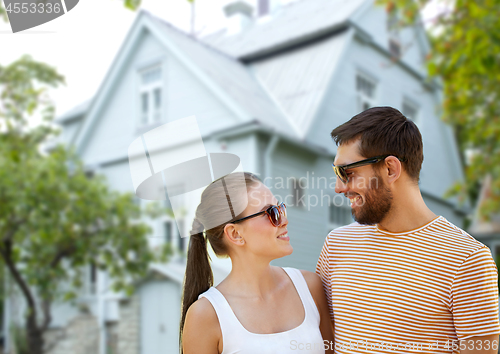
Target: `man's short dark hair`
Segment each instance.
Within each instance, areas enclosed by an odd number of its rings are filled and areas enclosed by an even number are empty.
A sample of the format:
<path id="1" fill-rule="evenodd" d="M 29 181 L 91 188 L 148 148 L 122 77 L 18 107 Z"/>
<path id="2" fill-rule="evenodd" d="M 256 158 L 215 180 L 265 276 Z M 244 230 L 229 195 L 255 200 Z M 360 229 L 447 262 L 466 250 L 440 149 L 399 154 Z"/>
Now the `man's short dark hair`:
<path id="1" fill-rule="evenodd" d="M 402 164 L 409 176 L 414 180 L 418 182 L 423 158 L 423 148 L 422 137 L 418 128 L 413 121 L 409 120 L 398 110 L 391 107 L 373 107 L 353 117 L 347 122 L 339 126 L 332 131 L 331 135 L 337 145 L 348 144 L 360 138 L 360 154 L 366 158 L 387 154 L 406 159 Z"/>

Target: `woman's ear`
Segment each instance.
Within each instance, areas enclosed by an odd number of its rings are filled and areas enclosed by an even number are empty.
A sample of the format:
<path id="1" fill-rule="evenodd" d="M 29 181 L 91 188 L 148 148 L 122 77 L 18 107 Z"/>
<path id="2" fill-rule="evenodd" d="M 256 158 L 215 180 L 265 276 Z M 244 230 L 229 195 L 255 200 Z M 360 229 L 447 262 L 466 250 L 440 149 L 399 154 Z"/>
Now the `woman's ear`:
<path id="1" fill-rule="evenodd" d="M 402 171 L 402 166 L 400 160 L 394 156 L 388 156 L 385 160 L 385 164 L 384 171 L 386 175 L 387 181 L 390 185 L 396 181 L 400 178 Z"/>
<path id="2" fill-rule="evenodd" d="M 224 234 L 228 241 L 236 245 L 237 246 L 241 246 L 246 243 L 245 242 L 244 238 L 242 237 L 240 233 L 240 229 L 236 224 L 228 223 L 224 228 Z"/>

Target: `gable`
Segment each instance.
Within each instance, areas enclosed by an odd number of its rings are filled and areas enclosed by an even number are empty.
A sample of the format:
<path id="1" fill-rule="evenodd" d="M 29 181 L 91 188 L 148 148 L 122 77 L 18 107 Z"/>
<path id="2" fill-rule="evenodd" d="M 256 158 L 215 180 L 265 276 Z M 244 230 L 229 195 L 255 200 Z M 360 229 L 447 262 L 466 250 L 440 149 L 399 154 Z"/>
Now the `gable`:
<path id="1" fill-rule="evenodd" d="M 96 156 L 108 159 L 117 155 L 119 151 L 126 155 L 126 146 L 138 135 L 131 132 L 137 129 L 137 116 L 139 112 L 139 101 L 137 90 L 139 78 L 138 71 L 152 65 L 160 65 L 164 74 L 164 89 L 162 100 L 165 104 L 162 123 L 192 115 L 196 115 L 200 123 L 200 130 L 203 135 L 239 124 L 256 120 L 263 125 L 276 129 L 283 128 L 290 133 L 289 125 L 275 105 L 260 87 L 246 67 L 238 61 L 204 45 L 169 25 L 145 12 L 141 11 L 93 101 L 82 124 L 73 142 L 80 153 L 88 144 L 88 139 L 93 138 L 92 149 L 85 154 L 92 160 Z M 94 144 L 98 137 L 103 143 Z"/>
<path id="2" fill-rule="evenodd" d="M 154 36 L 149 31 L 143 30 L 132 54 L 128 56 L 126 63 L 121 68 L 117 79 L 95 117 L 97 117 L 88 133 L 88 137 L 81 151 L 82 157 L 86 163 L 97 164 L 126 157 L 129 145 L 134 140 L 141 134 L 161 124 L 191 115 L 196 115 L 202 134 L 238 123 L 238 117 L 229 109 L 189 70 Z M 155 124 L 144 126 L 140 124 L 140 71 L 153 65 L 158 65 L 161 69 L 161 100 L 162 104 L 161 119 Z"/>

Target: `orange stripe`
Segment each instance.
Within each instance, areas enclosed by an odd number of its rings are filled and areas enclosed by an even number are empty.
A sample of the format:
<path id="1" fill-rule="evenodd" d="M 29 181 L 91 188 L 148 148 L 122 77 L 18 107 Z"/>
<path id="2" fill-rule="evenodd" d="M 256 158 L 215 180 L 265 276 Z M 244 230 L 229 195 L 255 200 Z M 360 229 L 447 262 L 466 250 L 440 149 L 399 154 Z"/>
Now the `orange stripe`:
<path id="1" fill-rule="evenodd" d="M 329 234 L 322 249 L 316 269 L 321 278 L 327 294 L 331 314 L 335 323 L 335 339 L 341 343 L 365 339 L 373 343 L 389 342 L 396 343 L 418 342 L 424 343 L 440 341 L 444 344 L 445 339 L 460 339 L 466 336 L 495 334 L 500 333 L 500 324 L 498 320 L 498 307 L 497 270 L 488 248 L 443 218 L 438 217 L 425 226 L 403 233 L 390 233 L 375 226 L 352 224 L 333 231 Z M 446 349 L 441 347 L 424 353 L 453 353 L 452 348 Z M 378 353 L 398 353 L 397 350 L 377 350 Z M 335 353 L 349 353 L 353 351 L 338 349 Z M 357 352 L 373 353 L 373 350 L 358 350 Z M 405 349 L 399 352 L 414 352 Z"/>

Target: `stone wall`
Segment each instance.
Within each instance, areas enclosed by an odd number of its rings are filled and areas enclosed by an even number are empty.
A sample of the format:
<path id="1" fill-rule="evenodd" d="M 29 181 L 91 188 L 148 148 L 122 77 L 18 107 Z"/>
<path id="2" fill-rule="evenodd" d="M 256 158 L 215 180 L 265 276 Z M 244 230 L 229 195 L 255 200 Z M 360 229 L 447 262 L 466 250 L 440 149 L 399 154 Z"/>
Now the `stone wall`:
<path id="1" fill-rule="evenodd" d="M 120 301 L 119 310 L 119 321 L 116 328 L 118 354 L 140 354 L 140 298 L 136 292 L 131 298 L 125 299 Z"/>
<path id="2" fill-rule="evenodd" d="M 66 354 L 70 353 L 75 354 L 97 354 L 99 346 L 99 331 L 97 319 L 93 315 L 87 314 L 82 314 L 70 321 L 68 325 L 64 328 L 55 328 L 48 330 L 45 336 L 46 345 L 51 348 L 46 354 Z"/>

